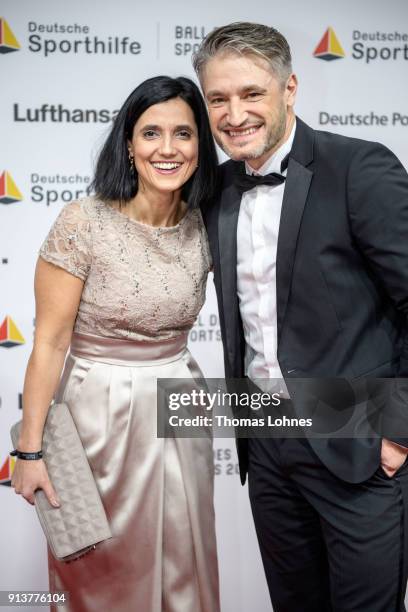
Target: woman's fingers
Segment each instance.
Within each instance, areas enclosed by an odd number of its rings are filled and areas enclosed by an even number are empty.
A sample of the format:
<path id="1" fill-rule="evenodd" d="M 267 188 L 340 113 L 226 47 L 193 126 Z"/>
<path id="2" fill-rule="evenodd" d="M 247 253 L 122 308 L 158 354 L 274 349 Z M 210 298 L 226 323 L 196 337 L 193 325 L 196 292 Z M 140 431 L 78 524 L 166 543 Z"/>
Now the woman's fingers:
<path id="1" fill-rule="evenodd" d="M 35 501 L 34 492 L 26 491 L 28 492 L 22 493 L 22 495 L 26 501 L 32 505 L 35 505 Z"/>
<path id="2" fill-rule="evenodd" d="M 60 507 L 60 504 L 58 500 L 57 495 L 47 475 L 47 479 L 43 484 L 41 488 L 43 489 L 46 496 L 50 504 L 54 507 Z"/>
<path id="3" fill-rule="evenodd" d="M 35 506 L 35 497 L 34 492 L 38 489 L 43 489 L 49 503 L 54 507 L 60 507 L 59 500 L 54 488 L 51 483 L 44 463 L 42 462 L 35 465 L 21 465 L 18 459 L 16 465 L 11 482 L 11 486 L 14 487 L 16 494 L 21 494 L 28 503 Z"/>

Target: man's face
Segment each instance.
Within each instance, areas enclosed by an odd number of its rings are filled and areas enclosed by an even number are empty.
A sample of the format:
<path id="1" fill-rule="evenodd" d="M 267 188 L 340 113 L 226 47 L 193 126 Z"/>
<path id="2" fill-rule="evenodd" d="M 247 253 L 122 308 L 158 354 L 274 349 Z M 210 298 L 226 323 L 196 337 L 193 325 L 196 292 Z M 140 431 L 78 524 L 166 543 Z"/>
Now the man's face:
<path id="1" fill-rule="evenodd" d="M 294 103 L 297 84 L 295 75 L 291 75 L 286 83 L 282 83 L 272 72 L 267 61 L 254 55 L 241 55 L 234 53 L 224 53 L 214 57 L 205 65 L 201 79 L 205 97 L 207 101 L 211 126 L 214 137 L 221 148 L 234 160 L 248 160 L 253 168 L 259 168 L 282 142 L 288 137 L 291 125 L 289 118 L 293 117 L 292 108 Z"/>

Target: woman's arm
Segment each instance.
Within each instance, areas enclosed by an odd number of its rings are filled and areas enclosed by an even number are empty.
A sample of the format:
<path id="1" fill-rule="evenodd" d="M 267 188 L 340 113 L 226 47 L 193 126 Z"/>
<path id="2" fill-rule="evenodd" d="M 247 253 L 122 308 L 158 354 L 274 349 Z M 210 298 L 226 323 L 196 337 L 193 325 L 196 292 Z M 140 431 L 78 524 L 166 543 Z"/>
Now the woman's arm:
<path id="1" fill-rule="evenodd" d="M 23 394 L 23 421 L 17 448 L 26 452 L 41 450 L 43 430 L 49 406 L 58 386 L 67 350 L 70 344 L 72 332 L 79 305 L 84 282 L 63 269 L 38 258 L 35 276 L 36 319 L 34 345 L 28 363 L 25 378 Z M 49 480 L 43 460 L 17 460 L 11 484 L 29 503 L 34 504 L 34 491 L 38 488 L 43 488 L 51 504 L 56 495 Z"/>

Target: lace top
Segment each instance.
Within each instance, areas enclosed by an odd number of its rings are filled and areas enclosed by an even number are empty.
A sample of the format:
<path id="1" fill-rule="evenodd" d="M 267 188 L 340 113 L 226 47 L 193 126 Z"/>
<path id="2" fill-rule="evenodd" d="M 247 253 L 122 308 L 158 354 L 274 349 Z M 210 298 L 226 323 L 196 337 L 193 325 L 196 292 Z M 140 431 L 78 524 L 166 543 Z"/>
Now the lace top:
<path id="1" fill-rule="evenodd" d="M 200 211 L 196 209 L 188 211 L 177 226 L 160 228 L 144 224 L 132 219 L 117 209 L 95 198 L 85 198 L 64 206 L 40 249 L 40 256 L 85 281 L 75 325 L 73 331 L 109 337 L 156 341 L 176 337 L 191 328 L 204 302 L 207 274 L 211 266 L 208 242 Z"/>

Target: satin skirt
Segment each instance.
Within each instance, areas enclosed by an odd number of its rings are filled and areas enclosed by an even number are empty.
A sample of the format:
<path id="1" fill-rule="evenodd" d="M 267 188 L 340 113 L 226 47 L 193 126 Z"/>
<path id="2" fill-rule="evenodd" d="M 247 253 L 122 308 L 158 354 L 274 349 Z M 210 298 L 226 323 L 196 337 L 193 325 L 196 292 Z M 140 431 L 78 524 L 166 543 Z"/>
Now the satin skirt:
<path id="1" fill-rule="evenodd" d="M 186 337 L 155 343 L 136 342 L 81 334 L 74 334 L 56 399 L 68 404 L 82 441 L 102 499 L 114 538 L 101 543 L 87 555 L 68 564 L 55 560 L 48 549 L 50 591 L 65 590 L 69 592 L 69 604 L 53 605 L 50 609 L 76 612 L 99 612 L 107 610 L 118 612 L 219 612 L 218 576 L 213 495 L 214 470 L 211 438 L 157 438 L 156 378 L 193 378 L 202 376 L 199 368 L 186 347 Z"/>

